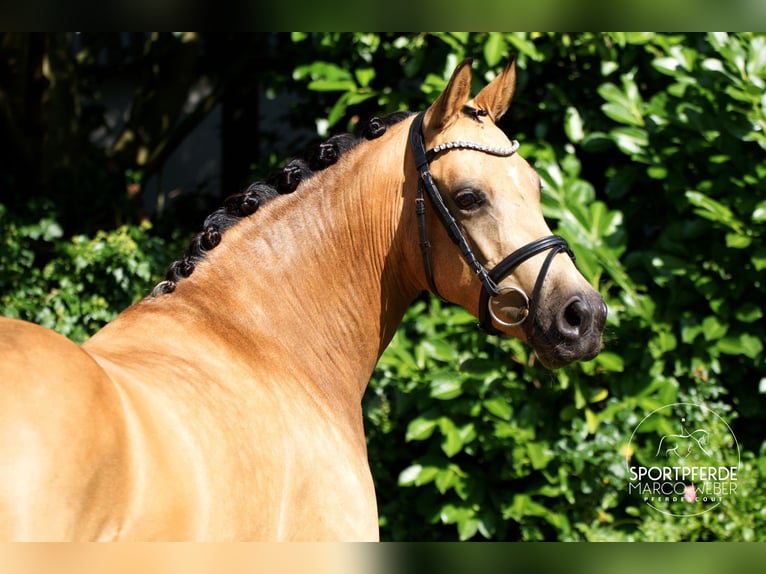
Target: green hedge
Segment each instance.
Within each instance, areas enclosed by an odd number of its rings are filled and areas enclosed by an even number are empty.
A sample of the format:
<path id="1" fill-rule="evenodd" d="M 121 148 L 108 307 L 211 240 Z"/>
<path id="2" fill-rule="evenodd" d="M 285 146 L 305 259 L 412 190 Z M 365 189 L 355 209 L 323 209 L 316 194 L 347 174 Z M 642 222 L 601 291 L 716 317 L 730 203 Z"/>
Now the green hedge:
<path id="1" fill-rule="evenodd" d="M 146 295 L 153 285 L 162 279 L 169 262 L 182 251 L 178 241 L 165 241 L 152 235 L 149 221 L 137 226 L 124 225 L 114 230 L 97 232 L 93 236 L 79 235 L 64 239 L 62 228 L 50 214 L 51 206 L 45 203 L 23 216 L 11 213 L 0 204 L 0 289 L 0 311 L 3 316 L 24 319 L 55 330 L 78 342 L 82 342 L 132 303 Z"/>
<path id="2" fill-rule="evenodd" d="M 541 33 L 419 34 L 320 34 L 290 36 L 292 78 L 303 92 L 301 114 L 318 109 L 311 119 L 325 133 L 356 125 L 357 118 L 402 108 L 420 109 L 440 91 L 458 60 L 473 55 L 477 88 L 499 70 L 509 52 L 518 54 L 519 82 L 514 105 L 503 124 L 542 176 L 544 212 L 553 228 L 574 246 L 581 271 L 602 292 L 610 308 L 603 353 L 595 360 L 552 373 L 540 367 L 524 344 L 482 336 L 466 312 L 432 299 L 418 299 L 378 365 L 364 401 L 370 460 L 377 487 L 384 540 L 766 540 L 766 436 L 763 304 L 766 261 L 763 224 L 766 219 L 766 37 L 762 34 Z M 52 216 L 24 218 L 0 208 L 0 305 L 4 314 L 32 319 L 80 340 L 149 289 L 180 249 L 155 237 L 150 226 L 132 226 L 67 239 Z M 676 423 L 669 418 L 630 439 L 639 422 L 651 411 L 672 403 L 696 403 L 713 410 L 731 424 L 742 454 L 737 493 L 712 511 L 693 517 L 670 517 L 646 506 L 628 487 L 626 459 L 647 464 L 662 431 Z"/>
<path id="3" fill-rule="evenodd" d="M 762 321 L 766 156 L 765 121 L 766 39 L 763 35 L 691 34 L 612 34 L 562 35 L 491 34 L 442 36 L 456 55 L 483 53 L 486 58 L 476 66 L 480 77 L 508 48 L 519 53 L 520 85 L 509 127 L 542 177 L 545 216 L 575 246 L 581 271 L 601 290 L 610 307 L 604 354 L 592 362 L 556 373 L 543 372 L 517 342 L 485 342 L 462 311 L 421 303 L 412 312 L 376 371 L 368 401 L 370 455 L 378 482 L 385 535 L 393 539 L 594 540 L 763 540 L 766 536 L 762 474 L 765 467 L 762 403 L 765 389 Z M 659 430 L 628 442 L 639 421 L 656 408 L 685 401 L 712 409 L 731 424 L 743 453 L 737 493 L 712 511 L 693 517 L 667 517 L 629 493 L 625 455 L 640 464 L 656 447 Z M 405 443 L 409 449 L 392 451 L 391 445 Z"/>
<path id="4" fill-rule="evenodd" d="M 389 445 L 404 441 L 411 447 L 403 465 L 389 452 L 378 472 L 386 533 L 393 538 L 570 540 L 764 540 L 764 420 L 758 407 L 765 389 L 762 321 L 766 160 L 765 118 L 766 40 L 763 35 L 690 34 L 518 35 L 489 34 L 465 40 L 483 45 L 485 59 L 494 65 L 507 47 L 518 51 L 522 74 L 517 102 L 522 108 L 511 127 L 544 180 L 544 208 L 549 221 L 575 246 L 581 271 L 605 294 L 610 310 L 603 355 L 592 362 L 553 374 L 540 371 L 516 342 L 502 342 L 491 348 L 467 328 L 462 312 L 420 305 L 376 370 L 370 404 L 372 460 Z M 743 451 L 738 494 L 700 517 L 675 518 L 652 510 L 628 492 L 625 459 L 631 434 L 641 418 L 660 406 L 687 401 L 708 406 L 731 423 Z M 639 464 L 656 442 L 658 431 L 638 439 L 634 456 Z"/>

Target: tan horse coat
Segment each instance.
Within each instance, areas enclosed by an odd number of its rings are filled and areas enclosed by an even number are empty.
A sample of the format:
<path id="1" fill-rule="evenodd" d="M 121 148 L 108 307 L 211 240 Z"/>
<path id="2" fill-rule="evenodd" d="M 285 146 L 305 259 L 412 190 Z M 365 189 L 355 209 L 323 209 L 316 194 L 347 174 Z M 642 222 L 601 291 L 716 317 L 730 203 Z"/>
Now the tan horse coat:
<path id="1" fill-rule="evenodd" d="M 413 203 L 416 175 L 406 143 L 408 120 L 376 140 L 356 146 L 336 165 L 310 178 L 294 194 L 276 199 L 226 232 L 221 242 L 172 293 L 137 302 L 80 347 L 49 330 L 20 321 L 0 320 L 0 540 L 375 540 L 378 536 L 376 501 L 367 456 L 360 401 L 377 360 L 394 333 L 409 303 L 425 288 Z M 446 295 L 475 313 L 480 288 L 436 221 L 429 220 L 439 281 Z M 459 128 L 459 109 L 469 100 L 470 70 L 464 65 L 429 113 L 429 140 Z M 478 97 L 501 115 L 509 105 L 513 78 L 510 67 Z M 560 258 L 550 276 L 560 290 L 590 288 L 566 258 Z M 523 185 L 535 185 L 534 173 L 521 158 L 472 158 L 505 163 Z M 535 211 L 522 231 L 531 235 L 547 233 L 539 208 L 539 198 L 522 209 Z M 491 244 L 501 239 L 473 237 L 490 259 L 515 247 Z M 491 123 L 484 136 L 498 140 L 505 137 Z M 518 275 L 528 285 L 535 273 Z"/>

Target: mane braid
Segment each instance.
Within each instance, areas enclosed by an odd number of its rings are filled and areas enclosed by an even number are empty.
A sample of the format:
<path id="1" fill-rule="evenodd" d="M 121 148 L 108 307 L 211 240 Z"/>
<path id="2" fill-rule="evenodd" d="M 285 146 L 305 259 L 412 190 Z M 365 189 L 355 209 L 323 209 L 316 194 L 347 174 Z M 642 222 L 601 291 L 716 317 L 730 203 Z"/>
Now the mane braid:
<path id="1" fill-rule="evenodd" d="M 384 134 L 388 127 L 403 120 L 412 114 L 411 112 L 394 112 L 384 116 L 371 118 L 356 135 L 342 134 L 333 136 L 308 151 L 303 158 L 294 158 L 264 181 L 255 182 L 244 190 L 225 199 L 222 206 L 207 217 L 204 221 L 202 230 L 195 235 L 181 259 L 175 261 L 169 266 L 164 280 L 158 283 L 151 291 L 150 299 L 174 292 L 179 281 L 190 276 L 206 254 L 220 243 L 223 233 L 243 219 L 252 215 L 263 205 L 282 195 L 289 194 L 295 191 L 303 181 L 307 180 L 317 172 L 325 169 L 336 163 L 344 154 L 362 141 L 375 139 Z"/>

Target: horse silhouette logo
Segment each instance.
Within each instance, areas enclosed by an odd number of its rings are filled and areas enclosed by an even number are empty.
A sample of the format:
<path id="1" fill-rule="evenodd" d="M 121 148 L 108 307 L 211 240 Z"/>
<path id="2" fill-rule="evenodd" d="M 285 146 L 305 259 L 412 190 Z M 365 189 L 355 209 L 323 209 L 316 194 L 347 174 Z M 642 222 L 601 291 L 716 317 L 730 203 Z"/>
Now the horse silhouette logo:
<path id="1" fill-rule="evenodd" d="M 640 496 L 645 505 L 667 516 L 681 517 L 701 515 L 719 506 L 724 498 L 736 495 L 738 474 L 741 466 L 739 444 L 730 426 L 719 414 L 702 405 L 684 402 L 666 405 L 649 412 L 635 428 L 624 451 L 629 494 Z M 672 426 L 670 432 L 660 431 L 669 421 Z M 636 437 L 642 439 L 634 446 Z"/>
<path id="2" fill-rule="evenodd" d="M 662 436 L 659 443 L 655 456 L 663 455 L 667 458 L 670 458 L 671 454 L 678 458 L 684 459 L 690 456 L 697 450 L 701 451 L 705 455 L 709 457 L 713 454 L 705 448 L 709 438 L 709 431 L 700 428 L 688 433 L 685 427 L 685 419 L 682 417 L 682 430 L 681 434 L 671 434 Z"/>

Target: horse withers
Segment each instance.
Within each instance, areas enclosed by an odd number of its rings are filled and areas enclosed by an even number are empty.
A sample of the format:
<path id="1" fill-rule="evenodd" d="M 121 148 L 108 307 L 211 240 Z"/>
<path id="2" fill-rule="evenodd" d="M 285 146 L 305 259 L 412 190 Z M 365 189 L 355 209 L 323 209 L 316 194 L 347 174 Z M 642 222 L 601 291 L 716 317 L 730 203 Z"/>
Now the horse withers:
<path id="1" fill-rule="evenodd" d="M 205 222 L 204 230 L 151 295 L 133 305 L 80 346 L 51 331 L 28 323 L 5 319 L 0 324 L 0 540 L 374 540 L 379 537 L 376 499 L 367 459 L 361 400 L 375 364 L 396 330 L 408 305 L 426 289 L 474 313 L 487 331 L 527 340 L 546 366 L 557 367 L 598 354 L 607 310 L 601 297 L 576 270 L 567 241 L 552 235 L 541 214 L 539 177 L 495 123 L 509 107 L 516 77 L 513 62 L 471 100 L 468 61 L 457 67 L 446 89 L 423 114 L 400 114 L 393 120 L 376 124 L 369 137 L 328 141 L 321 167 L 299 159 L 280 183 L 257 185 L 231 199 Z"/>

